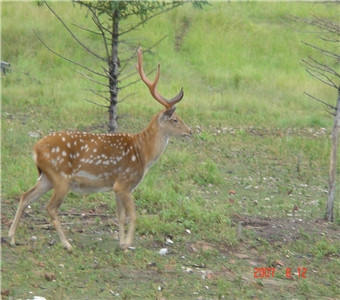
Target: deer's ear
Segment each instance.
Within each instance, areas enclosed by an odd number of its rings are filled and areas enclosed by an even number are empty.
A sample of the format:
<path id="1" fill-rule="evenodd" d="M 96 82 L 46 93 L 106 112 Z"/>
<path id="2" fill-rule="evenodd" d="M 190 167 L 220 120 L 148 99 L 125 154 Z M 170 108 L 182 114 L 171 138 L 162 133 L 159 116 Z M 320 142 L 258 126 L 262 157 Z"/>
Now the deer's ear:
<path id="1" fill-rule="evenodd" d="M 163 112 L 163 118 L 166 120 L 170 119 L 173 115 L 176 109 L 176 107 L 174 106 L 168 109 Z"/>

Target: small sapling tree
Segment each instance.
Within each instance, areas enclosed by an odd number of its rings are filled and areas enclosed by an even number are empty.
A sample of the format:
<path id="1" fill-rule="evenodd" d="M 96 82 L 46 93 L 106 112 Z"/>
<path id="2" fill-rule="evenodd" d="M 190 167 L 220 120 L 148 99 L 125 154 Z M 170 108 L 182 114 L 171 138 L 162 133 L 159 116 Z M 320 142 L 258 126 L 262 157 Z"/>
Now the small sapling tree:
<path id="1" fill-rule="evenodd" d="M 339 21 L 321 17 L 313 16 L 313 17 L 305 19 L 294 17 L 291 18 L 296 22 L 306 24 L 314 29 L 313 31 L 322 42 L 322 46 L 316 45 L 312 43 L 303 42 L 303 44 L 315 50 L 315 56 L 310 56 L 302 60 L 304 66 L 308 74 L 314 77 L 324 84 L 337 90 L 337 95 L 335 105 L 330 104 L 330 101 L 321 99 L 314 95 L 305 92 L 305 94 L 323 104 L 327 109 L 334 119 L 332 131 L 330 161 L 328 183 L 328 192 L 325 216 L 325 219 L 330 222 L 334 222 L 334 203 L 336 195 L 336 175 L 338 166 L 337 161 L 339 141 L 340 113 L 340 74 L 339 67 L 340 59 L 339 48 L 340 26 Z"/>

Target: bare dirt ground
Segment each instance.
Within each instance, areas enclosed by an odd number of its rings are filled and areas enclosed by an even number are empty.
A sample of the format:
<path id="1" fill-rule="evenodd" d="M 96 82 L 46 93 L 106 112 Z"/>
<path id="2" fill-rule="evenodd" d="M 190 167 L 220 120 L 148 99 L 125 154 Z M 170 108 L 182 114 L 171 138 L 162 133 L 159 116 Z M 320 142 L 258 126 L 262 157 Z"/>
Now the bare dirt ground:
<path id="1" fill-rule="evenodd" d="M 257 237 L 262 238 L 271 243 L 288 243 L 300 239 L 302 233 L 311 235 L 326 236 L 333 240 L 340 240 L 340 231 L 337 229 L 330 223 L 322 219 L 311 220 L 307 221 L 297 217 L 292 217 L 289 219 L 272 219 L 252 217 L 243 217 L 236 214 L 233 219 L 241 223 L 245 228 L 253 230 L 256 234 Z"/>

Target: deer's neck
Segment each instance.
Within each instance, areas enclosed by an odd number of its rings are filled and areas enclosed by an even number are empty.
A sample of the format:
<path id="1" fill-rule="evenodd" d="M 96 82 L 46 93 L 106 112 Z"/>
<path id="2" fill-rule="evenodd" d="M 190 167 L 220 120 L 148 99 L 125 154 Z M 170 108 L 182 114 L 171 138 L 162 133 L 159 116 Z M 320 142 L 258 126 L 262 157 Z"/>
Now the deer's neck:
<path id="1" fill-rule="evenodd" d="M 144 158 L 147 169 L 151 167 L 158 159 L 166 148 L 169 138 L 163 131 L 161 127 L 159 126 L 158 121 L 158 115 L 156 115 L 150 123 L 146 129 L 137 135 L 138 142 L 139 146 L 139 151 L 141 152 L 141 156 Z"/>

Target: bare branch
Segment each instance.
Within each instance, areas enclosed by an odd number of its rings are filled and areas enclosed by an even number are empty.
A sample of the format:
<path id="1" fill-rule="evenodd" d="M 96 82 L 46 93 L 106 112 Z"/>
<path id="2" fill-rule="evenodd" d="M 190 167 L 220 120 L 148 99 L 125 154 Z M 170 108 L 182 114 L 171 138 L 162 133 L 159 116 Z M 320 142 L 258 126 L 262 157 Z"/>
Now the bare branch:
<path id="1" fill-rule="evenodd" d="M 104 96 L 99 92 L 92 89 L 87 89 L 85 90 L 90 91 L 94 94 L 109 102 L 111 101 L 106 97 Z"/>
<path id="2" fill-rule="evenodd" d="M 119 89 L 121 90 L 137 83 L 140 82 L 140 79 L 138 79 L 136 80 L 131 82 L 123 86 L 120 86 Z"/>
<path id="3" fill-rule="evenodd" d="M 301 18 L 296 16 L 290 15 L 289 14 L 288 19 L 297 23 L 303 23 L 315 27 L 319 30 L 318 32 L 319 34 L 324 33 L 333 33 L 338 34 L 340 30 L 338 23 L 334 22 L 333 21 L 328 19 L 324 19 L 320 17 L 314 16 L 311 18 Z"/>
<path id="4" fill-rule="evenodd" d="M 136 56 L 137 50 L 137 48 L 128 58 L 124 60 L 124 64 L 121 67 L 119 73 L 118 71 L 118 76 L 120 76 L 122 72 L 123 72 L 128 65 L 131 60 Z M 120 61 L 121 63 L 123 62 L 121 61 Z"/>
<path id="5" fill-rule="evenodd" d="M 85 27 L 81 25 L 75 24 L 73 23 L 72 25 L 75 27 L 87 32 L 88 32 L 95 35 L 100 35 L 102 34 L 93 30 L 89 30 L 91 29 Z"/>
<path id="6" fill-rule="evenodd" d="M 334 111 L 330 111 L 326 109 L 325 109 L 327 113 L 332 114 L 330 115 L 336 116 L 336 111 L 332 112 Z"/>
<path id="7" fill-rule="evenodd" d="M 135 75 L 136 75 L 135 69 L 134 71 L 128 74 L 124 77 L 120 79 L 120 81 L 124 81 L 129 78 Z M 147 74 L 149 74 L 156 70 L 157 69 L 153 69 L 153 71 L 149 73 Z M 137 82 L 141 80 L 139 79 L 138 79 Z"/>
<path id="8" fill-rule="evenodd" d="M 320 39 L 326 42 L 337 43 L 339 43 L 340 41 L 340 39 L 331 38 L 319 37 Z"/>
<path id="9" fill-rule="evenodd" d="M 93 90 L 97 93 L 100 94 L 107 93 L 107 90 Z M 86 89 L 84 90 L 92 91 L 92 89 Z"/>
<path id="10" fill-rule="evenodd" d="M 47 3 L 48 2 L 44 1 L 45 4 L 49 9 L 62 24 L 66 30 L 67 30 L 74 40 L 88 52 L 94 56 L 98 59 L 106 62 L 106 59 L 102 57 L 95 52 L 93 51 L 79 40 L 75 35 L 69 28 L 66 24 L 55 12 Z"/>
<path id="11" fill-rule="evenodd" d="M 106 108 L 107 108 L 108 110 L 109 106 L 103 105 L 93 101 L 87 99 L 83 99 L 88 102 L 96 105 L 101 107 Z"/>
<path id="12" fill-rule="evenodd" d="M 308 61 L 304 59 L 302 59 L 302 62 L 314 69 L 320 70 L 321 71 L 326 72 L 340 78 L 340 74 L 339 74 L 332 68 L 327 65 L 321 63 L 315 59 L 311 57 L 308 57 L 311 62 Z"/>
<path id="13" fill-rule="evenodd" d="M 110 73 L 106 68 L 102 66 L 102 69 L 106 76 L 108 78 L 112 80 L 114 80 L 114 79 L 110 74 Z"/>
<path id="14" fill-rule="evenodd" d="M 136 92 L 132 93 L 131 93 L 126 96 L 122 99 L 117 102 L 120 103 L 124 101 L 129 97 L 130 97 L 138 93 Z"/>
<path id="15" fill-rule="evenodd" d="M 78 70 L 77 71 L 78 73 L 87 79 L 95 83 L 106 87 L 109 88 L 109 86 L 103 83 L 93 79 L 93 78 L 90 77 L 86 75 Z M 106 78 L 106 76 L 102 75 L 101 76 Z"/>
<path id="16" fill-rule="evenodd" d="M 323 30 L 328 33 L 338 34 L 340 30 L 340 25 L 339 27 L 338 23 L 334 23 L 333 21 L 316 16 L 314 16 L 313 19 L 308 19 L 310 20 L 310 24 L 321 29 L 325 29 Z"/>
<path id="17" fill-rule="evenodd" d="M 324 101 L 306 92 L 304 92 L 306 95 L 316 100 L 316 101 L 320 102 L 333 110 L 337 110 L 335 109 L 337 108 Z"/>
<path id="18" fill-rule="evenodd" d="M 334 88 L 338 88 L 337 87 L 334 83 L 334 82 L 330 80 L 327 76 L 320 72 L 315 71 L 307 68 L 307 70 L 306 68 L 307 73 L 316 78 L 320 81 L 327 85 L 328 85 Z M 329 81 L 325 81 L 327 80 L 321 78 L 320 76 L 316 75 L 317 74 L 318 74 L 324 77 L 327 77 L 325 78 Z"/>
<path id="19" fill-rule="evenodd" d="M 94 74 L 100 76 L 105 77 L 104 75 L 94 71 L 91 69 L 79 63 L 64 56 L 58 53 L 51 48 L 39 37 L 37 33 L 33 30 L 34 33 L 40 42 L 51 52 L 57 56 L 67 61 L 72 63 L 73 64 L 78 66 Z"/>
<path id="20" fill-rule="evenodd" d="M 146 23 L 153 18 L 161 14 L 171 10 L 180 6 L 181 5 L 182 5 L 181 1 L 178 1 L 180 2 L 174 3 L 174 5 L 159 12 L 149 16 L 138 23 L 132 26 L 130 26 L 130 28 L 126 30 L 121 32 L 120 35 L 123 35 L 129 32 L 134 30 L 140 26 Z"/>
<path id="21" fill-rule="evenodd" d="M 120 70 L 119 75 L 123 72 L 128 65 L 129 62 L 136 56 L 137 50 L 139 48 L 137 48 L 130 57 L 126 58 L 128 59 L 123 60 L 125 65 L 121 66 Z M 168 36 L 166 35 L 164 36 L 154 44 L 152 45 L 143 52 L 149 52 L 165 39 Z M 122 81 L 134 75 L 134 73 L 128 75 L 122 79 L 120 80 Z M 124 87 L 130 86 L 130 84 L 129 84 Z M 134 81 L 134 83 L 138 82 L 138 80 L 136 81 Z M 150 73 L 154 71 L 155 69 L 150 72 Z"/>
<path id="22" fill-rule="evenodd" d="M 337 54 L 333 52 L 323 49 L 311 44 L 307 43 L 303 41 L 302 42 L 302 43 L 312 48 L 317 50 L 326 56 L 337 59 L 337 61 L 340 57 L 340 55 Z"/>
<path id="23" fill-rule="evenodd" d="M 111 60 L 110 59 L 110 54 L 108 45 L 106 36 L 104 30 L 105 32 L 105 28 L 102 25 L 97 15 L 93 10 L 92 8 L 89 8 L 92 14 L 92 19 L 95 24 L 100 31 L 100 33 L 102 37 L 104 45 L 104 48 L 106 53 L 107 61 Z M 111 34 L 111 32 L 108 33 Z"/>

